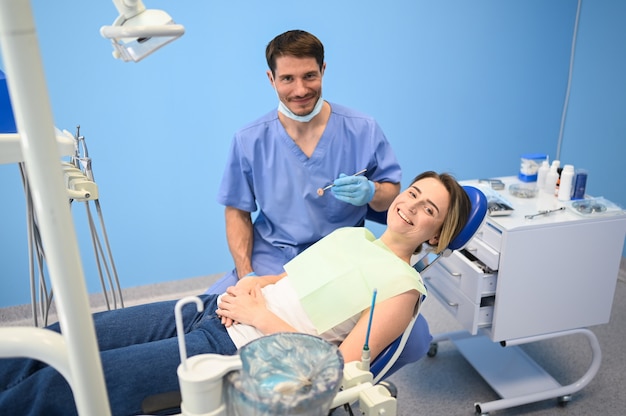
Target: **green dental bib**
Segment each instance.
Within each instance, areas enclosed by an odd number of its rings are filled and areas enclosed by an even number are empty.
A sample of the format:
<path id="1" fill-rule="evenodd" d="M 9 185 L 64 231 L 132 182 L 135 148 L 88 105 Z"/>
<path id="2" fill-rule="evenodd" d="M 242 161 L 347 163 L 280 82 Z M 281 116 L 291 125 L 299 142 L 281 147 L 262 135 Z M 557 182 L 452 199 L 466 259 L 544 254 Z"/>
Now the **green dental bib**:
<path id="1" fill-rule="evenodd" d="M 425 294 L 426 290 L 417 271 L 393 253 L 367 229 L 360 227 L 346 227 L 335 231 L 307 249 L 284 266 L 290 280 L 298 295 L 303 307 L 319 333 L 325 332 L 371 306 L 373 290 L 377 289 L 377 303 L 413 289 Z"/>

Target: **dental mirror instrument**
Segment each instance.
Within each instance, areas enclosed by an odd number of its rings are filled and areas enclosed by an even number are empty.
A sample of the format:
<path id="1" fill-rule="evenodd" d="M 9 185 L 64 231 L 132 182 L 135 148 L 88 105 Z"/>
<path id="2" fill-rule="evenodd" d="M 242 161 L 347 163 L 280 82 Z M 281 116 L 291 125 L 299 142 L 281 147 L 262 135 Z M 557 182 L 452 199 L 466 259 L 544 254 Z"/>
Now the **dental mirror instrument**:
<path id="1" fill-rule="evenodd" d="M 377 294 L 377 290 L 378 289 L 374 288 L 373 293 L 369 319 L 367 328 L 365 341 L 362 352 L 360 369 L 366 371 L 370 371 L 370 359 L 371 355 L 368 343 L 369 343 L 369 339 L 375 304 Z"/>
<path id="2" fill-rule="evenodd" d="M 563 210 L 565 210 L 565 206 L 563 206 L 561 207 L 556 209 L 548 210 L 543 210 L 539 211 L 535 214 L 526 215 L 525 218 L 526 219 L 532 219 L 537 216 L 546 215 L 553 212 L 557 212 Z"/>
<path id="3" fill-rule="evenodd" d="M 318 188 L 317 192 L 318 196 L 323 196 L 325 191 L 335 186 L 334 182 L 330 184 L 323 188 Z M 355 173 L 352 175 L 350 176 L 357 176 L 362 174 L 366 172 L 367 170 L 368 169 L 364 169 L 360 171 Z"/>

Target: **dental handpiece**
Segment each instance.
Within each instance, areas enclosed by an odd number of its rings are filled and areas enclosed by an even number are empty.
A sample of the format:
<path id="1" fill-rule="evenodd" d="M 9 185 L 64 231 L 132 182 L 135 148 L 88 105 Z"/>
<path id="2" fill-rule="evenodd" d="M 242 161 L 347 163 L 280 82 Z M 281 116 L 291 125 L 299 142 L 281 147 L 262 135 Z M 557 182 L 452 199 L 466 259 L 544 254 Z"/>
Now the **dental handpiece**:
<path id="1" fill-rule="evenodd" d="M 334 182 L 328 185 L 323 188 L 318 188 L 317 192 L 318 196 L 323 196 L 325 192 L 325 191 L 335 186 Z M 362 174 L 366 172 L 367 170 L 368 169 L 364 169 L 360 171 L 355 173 L 352 175 L 350 176 L 357 176 Z"/>

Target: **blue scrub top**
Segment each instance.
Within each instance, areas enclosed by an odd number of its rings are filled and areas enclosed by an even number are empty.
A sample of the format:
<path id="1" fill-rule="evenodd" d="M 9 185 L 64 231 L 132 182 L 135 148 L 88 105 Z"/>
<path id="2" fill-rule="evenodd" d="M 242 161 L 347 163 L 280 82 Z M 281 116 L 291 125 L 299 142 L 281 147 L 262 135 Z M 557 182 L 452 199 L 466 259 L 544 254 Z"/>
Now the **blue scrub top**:
<path id="1" fill-rule="evenodd" d="M 401 183 L 401 170 L 393 151 L 380 127 L 373 118 L 337 104 L 331 104 L 331 114 L 325 130 L 312 156 L 308 158 L 288 135 L 279 120 L 276 109 L 238 131 L 233 139 L 217 199 L 220 204 L 251 212 L 259 211 L 254 224 L 253 266 L 257 274 L 282 272 L 282 265 L 309 246 L 340 227 L 361 225 L 367 210 L 366 206 L 358 207 L 339 201 L 329 191 L 319 197 L 316 190 L 329 184 L 342 173 L 349 175 L 367 168 L 365 176 L 376 182 Z M 267 257 L 261 264 L 255 264 L 258 257 Z"/>

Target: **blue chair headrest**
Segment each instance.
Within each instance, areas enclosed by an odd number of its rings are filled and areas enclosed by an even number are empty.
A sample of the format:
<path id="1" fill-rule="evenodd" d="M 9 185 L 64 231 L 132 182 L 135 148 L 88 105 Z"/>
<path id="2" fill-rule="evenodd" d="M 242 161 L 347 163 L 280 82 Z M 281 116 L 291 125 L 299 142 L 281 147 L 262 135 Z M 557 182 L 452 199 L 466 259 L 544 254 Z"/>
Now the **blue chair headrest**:
<path id="1" fill-rule="evenodd" d="M 12 108 L 7 85 L 6 78 L 1 69 L 0 72 L 0 134 L 7 133 L 17 133 L 17 130 L 14 118 L 14 114 Z"/>
<path id="2" fill-rule="evenodd" d="M 481 226 L 487 214 L 488 205 L 486 196 L 476 187 L 465 185 L 463 188 L 469 197 L 471 204 L 471 208 L 467 223 L 460 233 L 452 240 L 448 246 L 448 249 L 454 251 L 464 247 L 474 235 Z"/>

